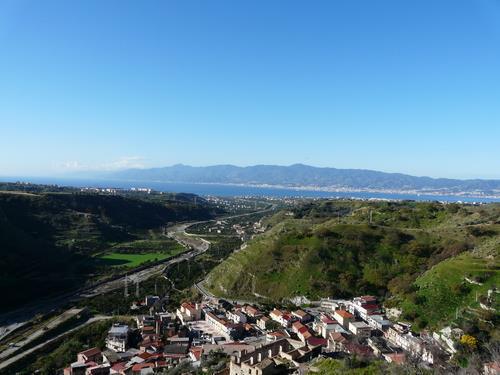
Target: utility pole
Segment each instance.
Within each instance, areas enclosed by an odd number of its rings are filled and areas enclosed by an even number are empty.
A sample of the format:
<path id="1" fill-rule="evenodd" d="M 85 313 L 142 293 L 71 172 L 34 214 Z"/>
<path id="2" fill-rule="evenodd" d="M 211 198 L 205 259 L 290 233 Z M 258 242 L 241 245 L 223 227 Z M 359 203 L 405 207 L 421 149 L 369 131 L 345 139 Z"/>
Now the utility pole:
<path id="1" fill-rule="evenodd" d="M 124 281 L 124 296 L 125 298 L 128 297 L 128 277 L 126 273 Z"/>
<path id="2" fill-rule="evenodd" d="M 370 210 L 369 215 L 369 223 L 372 224 L 373 212 L 374 211 Z"/>
<path id="3" fill-rule="evenodd" d="M 136 284 L 136 297 L 139 298 L 139 279 L 137 279 Z"/>
<path id="4" fill-rule="evenodd" d="M 155 295 L 158 295 L 157 290 L 157 282 L 155 281 L 154 289 Z"/>

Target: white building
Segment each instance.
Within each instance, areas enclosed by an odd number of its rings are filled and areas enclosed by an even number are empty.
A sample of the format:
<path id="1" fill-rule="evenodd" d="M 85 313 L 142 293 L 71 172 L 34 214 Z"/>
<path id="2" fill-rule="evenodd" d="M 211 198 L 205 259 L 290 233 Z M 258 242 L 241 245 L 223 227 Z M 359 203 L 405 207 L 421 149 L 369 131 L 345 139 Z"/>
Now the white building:
<path id="1" fill-rule="evenodd" d="M 349 330 L 355 335 L 359 338 L 363 339 L 365 338 L 369 338 L 371 335 L 371 327 L 367 324 L 365 322 L 357 321 L 355 322 L 350 322 L 349 325 Z"/>
<path id="2" fill-rule="evenodd" d="M 321 315 L 319 319 L 315 320 L 313 324 L 313 329 L 324 338 L 328 338 L 329 333 L 332 332 L 338 332 L 341 327 L 339 323 L 337 321 L 326 315 Z"/>
<path id="3" fill-rule="evenodd" d="M 128 341 L 129 329 L 128 325 L 114 324 L 108 332 L 108 335 L 105 342 L 107 348 L 116 352 L 126 352 L 128 345 Z"/>
<path id="4" fill-rule="evenodd" d="M 227 318 L 235 323 L 245 323 L 247 322 L 247 318 L 246 316 L 241 310 L 237 309 L 236 310 L 227 312 Z"/>
<path id="5" fill-rule="evenodd" d="M 290 313 L 281 311 L 276 309 L 274 309 L 269 315 L 270 318 L 275 321 L 279 323 L 285 328 L 286 328 L 290 327 L 293 321 L 293 320 Z"/>
<path id="6" fill-rule="evenodd" d="M 178 308 L 176 312 L 176 316 L 178 317 L 182 324 L 186 324 L 187 322 L 199 320 L 201 319 L 202 307 L 198 304 L 194 304 L 185 302 L 181 304 L 180 308 Z"/>
<path id="7" fill-rule="evenodd" d="M 211 327 L 228 340 L 231 339 L 235 332 L 235 325 L 217 316 L 211 312 L 205 312 L 205 320 Z"/>
<path id="8" fill-rule="evenodd" d="M 343 327 L 347 329 L 349 327 L 349 323 L 354 320 L 354 316 L 350 313 L 348 311 L 342 310 L 336 310 L 334 313 L 334 319 L 338 321 Z"/>
<path id="9" fill-rule="evenodd" d="M 382 315 L 367 315 L 366 320 L 367 324 L 374 329 L 378 329 L 379 330 L 384 331 L 389 328 L 392 324 L 391 322 Z"/>

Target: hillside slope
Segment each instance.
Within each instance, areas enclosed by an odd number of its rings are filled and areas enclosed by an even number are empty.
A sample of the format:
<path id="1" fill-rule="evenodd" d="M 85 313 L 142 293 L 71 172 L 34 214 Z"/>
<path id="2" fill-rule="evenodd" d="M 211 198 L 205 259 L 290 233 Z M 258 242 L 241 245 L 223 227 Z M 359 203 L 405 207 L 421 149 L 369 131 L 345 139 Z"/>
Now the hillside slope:
<path id="1" fill-rule="evenodd" d="M 500 250 L 498 240 L 500 236 L 500 204 L 479 207 L 422 203 L 321 202 L 304 205 L 293 212 L 294 217 L 281 213 L 270 220 L 271 229 L 266 233 L 252 240 L 246 249 L 234 254 L 212 271 L 206 282 L 209 289 L 217 295 L 232 297 L 255 298 L 260 297 L 271 300 L 285 299 L 303 294 L 312 299 L 329 296 L 346 297 L 368 293 L 378 295 L 396 304 L 402 301 L 418 301 L 419 286 L 414 282 L 431 269 L 437 269 L 441 262 L 464 253 L 473 258 L 493 260 L 473 271 L 487 277 L 488 283 L 493 284 L 498 276 L 497 258 Z M 427 318 L 421 325 L 437 322 L 437 318 Z M 372 225 L 368 224 L 370 210 L 372 213 Z M 454 309 L 451 304 L 448 312 Z"/>
<path id="2" fill-rule="evenodd" d="M 3 296 L 0 310 L 9 309 L 21 303 L 29 302 L 31 298 L 39 298 L 83 285 L 89 275 L 95 272 L 98 265 L 91 256 L 97 252 L 114 245 L 140 239 L 149 231 L 170 222 L 212 218 L 213 212 L 209 206 L 201 205 L 196 206 L 188 202 L 176 201 L 155 202 L 115 195 L 60 193 L 31 194 L 11 192 L 2 192 L 0 196 L 0 292 Z"/>

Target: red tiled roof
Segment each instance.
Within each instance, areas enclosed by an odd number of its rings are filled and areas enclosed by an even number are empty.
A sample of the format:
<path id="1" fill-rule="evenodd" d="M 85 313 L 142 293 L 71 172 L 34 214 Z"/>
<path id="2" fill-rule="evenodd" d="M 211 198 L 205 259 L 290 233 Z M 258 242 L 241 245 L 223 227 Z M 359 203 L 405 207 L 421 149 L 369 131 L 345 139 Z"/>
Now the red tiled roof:
<path id="1" fill-rule="evenodd" d="M 245 311 L 249 314 L 250 314 L 254 315 L 258 313 L 258 310 L 252 306 L 248 305 L 246 306 L 245 307 Z"/>
<path id="2" fill-rule="evenodd" d="M 280 310 L 274 309 L 270 314 L 277 316 L 282 316 L 283 314 Z"/>
<path id="3" fill-rule="evenodd" d="M 83 351 L 77 354 L 85 355 L 83 356 L 89 357 L 94 356 L 101 353 L 101 350 L 99 348 L 96 347 Z"/>
<path id="4" fill-rule="evenodd" d="M 192 347 L 190 350 L 191 354 L 192 352 L 197 361 L 198 360 L 201 358 L 201 355 L 203 351 L 203 348 L 201 347 Z"/>
<path id="5" fill-rule="evenodd" d="M 301 317 L 302 318 L 308 315 L 308 313 L 304 311 L 299 309 L 299 310 L 294 311 L 293 314 Z"/>
<path id="6" fill-rule="evenodd" d="M 114 371 L 120 372 L 118 371 L 120 371 L 124 370 L 126 367 L 125 368 L 126 362 L 120 362 L 115 364 L 111 367 Z"/>
<path id="7" fill-rule="evenodd" d="M 327 344 L 327 340 L 323 338 L 311 337 L 308 339 L 307 340 L 307 344 L 311 346 L 326 346 Z"/>
<path id="8" fill-rule="evenodd" d="M 329 336 L 331 340 L 342 343 L 343 342 L 347 341 L 347 339 L 339 332 L 330 332 Z"/>
<path id="9" fill-rule="evenodd" d="M 302 327 L 298 329 L 298 331 L 299 333 L 303 333 L 309 331 L 307 327 L 303 326 Z"/>
<path id="10" fill-rule="evenodd" d="M 365 296 L 361 296 L 360 298 L 365 300 L 368 301 L 375 301 L 378 299 L 374 296 L 367 295 Z"/>
<path id="11" fill-rule="evenodd" d="M 373 350 L 369 347 L 364 345 L 358 344 L 352 342 L 348 342 L 344 344 L 344 346 L 350 354 L 355 354 L 363 356 L 368 356 L 372 354 Z"/>
<path id="12" fill-rule="evenodd" d="M 291 314 L 285 313 L 284 312 L 282 316 L 284 320 L 290 320 L 293 318 L 289 315 Z"/>
<path id="13" fill-rule="evenodd" d="M 304 331 L 306 332 L 299 332 L 299 333 L 303 338 L 303 339 L 307 341 L 307 340 L 313 336 L 309 331 Z"/>
<path id="14" fill-rule="evenodd" d="M 406 360 L 406 357 L 404 353 L 387 353 L 389 354 L 385 354 L 385 356 L 391 358 L 392 362 L 399 364 L 404 364 Z"/>
<path id="15" fill-rule="evenodd" d="M 138 355 L 137 356 L 145 360 L 151 357 L 152 355 L 152 354 L 145 352 L 143 353 L 142 353 Z"/>
<path id="16" fill-rule="evenodd" d="M 185 302 L 180 305 L 183 307 L 191 311 L 196 311 L 196 306 L 194 304 Z"/>
<path id="17" fill-rule="evenodd" d="M 144 368 L 154 368 L 155 366 L 155 364 L 153 363 L 138 363 L 140 364 L 136 364 L 132 367 L 132 371 L 135 372 L 139 372 Z"/>
<path id="18" fill-rule="evenodd" d="M 326 324 L 335 324 L 339 323 L 337 321 L 333 319 L 328 316 L 325 315 L 321 317 L 321 321 Z"/>
<path id="19" fill-rule="evenodd" d="M 344 318 L 353 318 L 353 315 L 350 313 L 344 310 L 337 310 L 334 312 Z"/>

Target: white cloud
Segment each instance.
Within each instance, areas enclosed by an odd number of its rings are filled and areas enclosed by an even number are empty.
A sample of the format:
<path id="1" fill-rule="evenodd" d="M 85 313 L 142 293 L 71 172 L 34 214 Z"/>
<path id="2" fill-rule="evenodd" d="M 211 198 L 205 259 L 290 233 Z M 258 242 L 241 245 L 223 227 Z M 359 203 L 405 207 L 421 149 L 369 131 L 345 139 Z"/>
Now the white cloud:
<path id="1" fill-rule="evenodd" d="M 101 165 L 101 169 L 106 170 L 116 170 L 120 169 L 139 168 L 145 168 L 145 162 L 144 164 L 145 159 L 143 157 L 135 156 L 126 156 L 114 161 Z"/>
<path id="2" fill-rule="evenodd" d="M 115 160 L 99 164 L 85 164 L 78 161 L 68 161 L 61 163 L 56 166 L 57 169 L 61 169 L 65 171 L 110 171 L 133 168 L 146 168 L 145 158 L 138 156 L 125 156 Z"/>

